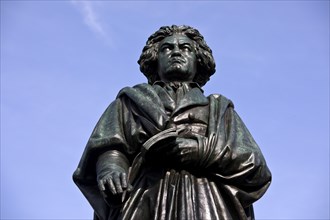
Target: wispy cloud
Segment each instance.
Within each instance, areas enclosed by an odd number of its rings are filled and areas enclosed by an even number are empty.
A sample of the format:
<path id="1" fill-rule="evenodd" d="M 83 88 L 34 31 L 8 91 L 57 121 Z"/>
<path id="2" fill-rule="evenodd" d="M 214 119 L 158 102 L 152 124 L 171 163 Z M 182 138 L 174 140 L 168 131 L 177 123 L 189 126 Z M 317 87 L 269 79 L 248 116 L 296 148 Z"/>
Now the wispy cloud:
<path id="1" fill-rule="evenodd" d="M 104 27 L 100 21 L 98 16 L 93 5 L 93 2 L 89 1 L 83 1 L 73 0 L 71 1 L 76 8 L 81 11 L 85 23 L 90 29 L 92 31 L 96 34 L 100 36 L 107 41 L 109 41 L 109 38 L 106 32 Z"/>

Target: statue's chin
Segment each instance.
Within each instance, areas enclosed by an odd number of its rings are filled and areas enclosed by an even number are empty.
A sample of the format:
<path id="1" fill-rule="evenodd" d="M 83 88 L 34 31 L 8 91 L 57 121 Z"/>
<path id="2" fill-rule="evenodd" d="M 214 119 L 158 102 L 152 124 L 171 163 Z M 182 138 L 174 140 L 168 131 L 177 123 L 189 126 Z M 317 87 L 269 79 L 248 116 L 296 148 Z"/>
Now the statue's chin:
<path id="1" fill-rule="evenodd" d="M 178 69 L 172 69 L 172 71 L 167 72 L 164 76 L 163 81 L 168 82 L 187 82 L 192 80 L 193 76 L 193 75 L 186 71 L 184 71 L 180 68 Z"/>

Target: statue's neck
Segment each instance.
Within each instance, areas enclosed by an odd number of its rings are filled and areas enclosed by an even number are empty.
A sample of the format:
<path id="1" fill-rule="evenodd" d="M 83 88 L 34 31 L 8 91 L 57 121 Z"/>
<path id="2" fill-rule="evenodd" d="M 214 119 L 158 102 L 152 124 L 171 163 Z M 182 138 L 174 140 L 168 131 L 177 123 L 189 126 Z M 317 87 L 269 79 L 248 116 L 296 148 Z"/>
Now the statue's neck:
<path id="1" fill-rule="evenodd" d="M 167 86 L 171 87 L 175 90 L 180 87 L 182 87 L 186 90 L 189 90 L 193 88 L 197 88 L 196 87 L 202 90 L 203 91 L 201 87 L 197 84 L 199 83 L 191 82 L 181 82 L 177 81 L 169 82 L 160 81 L 157 81 L 153 84 L 157 84 L 163 87 Z"/>

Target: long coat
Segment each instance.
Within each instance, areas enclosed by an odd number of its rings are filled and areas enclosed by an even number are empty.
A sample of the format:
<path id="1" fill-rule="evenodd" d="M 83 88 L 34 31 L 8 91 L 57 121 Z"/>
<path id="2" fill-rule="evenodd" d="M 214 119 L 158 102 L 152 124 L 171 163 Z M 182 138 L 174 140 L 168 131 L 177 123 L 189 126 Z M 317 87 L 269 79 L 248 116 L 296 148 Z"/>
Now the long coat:
<path id="1" fill-rule="evenodd" d="M 177 104 L 165 89 L 160 85 L 139 84 L 132 88 L 126 87 L 120 91 L 115 101 L 111 103 L 99 120 L 88 142 L 77 169 L 73 175 L 73 179 L 94 209 L 94 219 L 104 220 L 115 219 L 153 219 L 157 220 L 174 219 L 196 219 L 200 220 L 215 219 L 254 219 L 252 203 L 259 199 L 266 191 L 271 181 L 271 174 L 267 166 L 261 151 L 244 124 L 235 111 L 232 102 L 221 95 L 204 96 L 202 90 L 196 87 L 189 90 Z M 131 165 L 133 161 L 141 151 L 142 146 L 147 140 L 171 126 L 179 125 L 206 124 L 205 134 L 194 134 L 202 150 L 198 159 L 185 166 L 179 166 L 161 162 L 156 165 L 147 162 L 140 167 L 139 173 L 132 183 L 133 190 L 123 202 L 115 196 L 108 201 L 103 198 L 98 188 L 96 178 L 96 163 L 99 155 L 110 150 L 117 150 L 123 153 Z M 162 161 L 171 161 L 170 157 Z"/>

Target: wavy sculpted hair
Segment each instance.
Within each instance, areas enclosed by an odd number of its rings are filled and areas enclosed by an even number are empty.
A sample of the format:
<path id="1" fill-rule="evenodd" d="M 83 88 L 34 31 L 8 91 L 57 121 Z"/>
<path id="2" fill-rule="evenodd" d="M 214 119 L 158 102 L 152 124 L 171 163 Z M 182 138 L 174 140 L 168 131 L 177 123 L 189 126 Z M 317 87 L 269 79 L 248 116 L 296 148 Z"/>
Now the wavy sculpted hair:
<path id="1" fill-rule="evenodd" d="M 153 84 L 156 81 L 160 79 L 157 72 L 158 54 L 159 43 L 165 38 L 174 34 L 183 34 L 195 42 L 194 47 L 196 53 L 197 61 L 197 72 L 195 77 L 193 81 L 197 83 L 201 86 L 205 85 L 209 79 L 211 75 L 215 74 L 215 62 L 212 54 L 212 50 L 208 46 L 205 41 L 203 36 L 199 32 L 199 31 L 189 26 L 184 25 L 180 26 L 173 25 L 171 26 L 164 26 L 162 27 L 148 38 L 138 62 L 140 66 L 140 70 L 147 78 L 149 84 Z"/>

